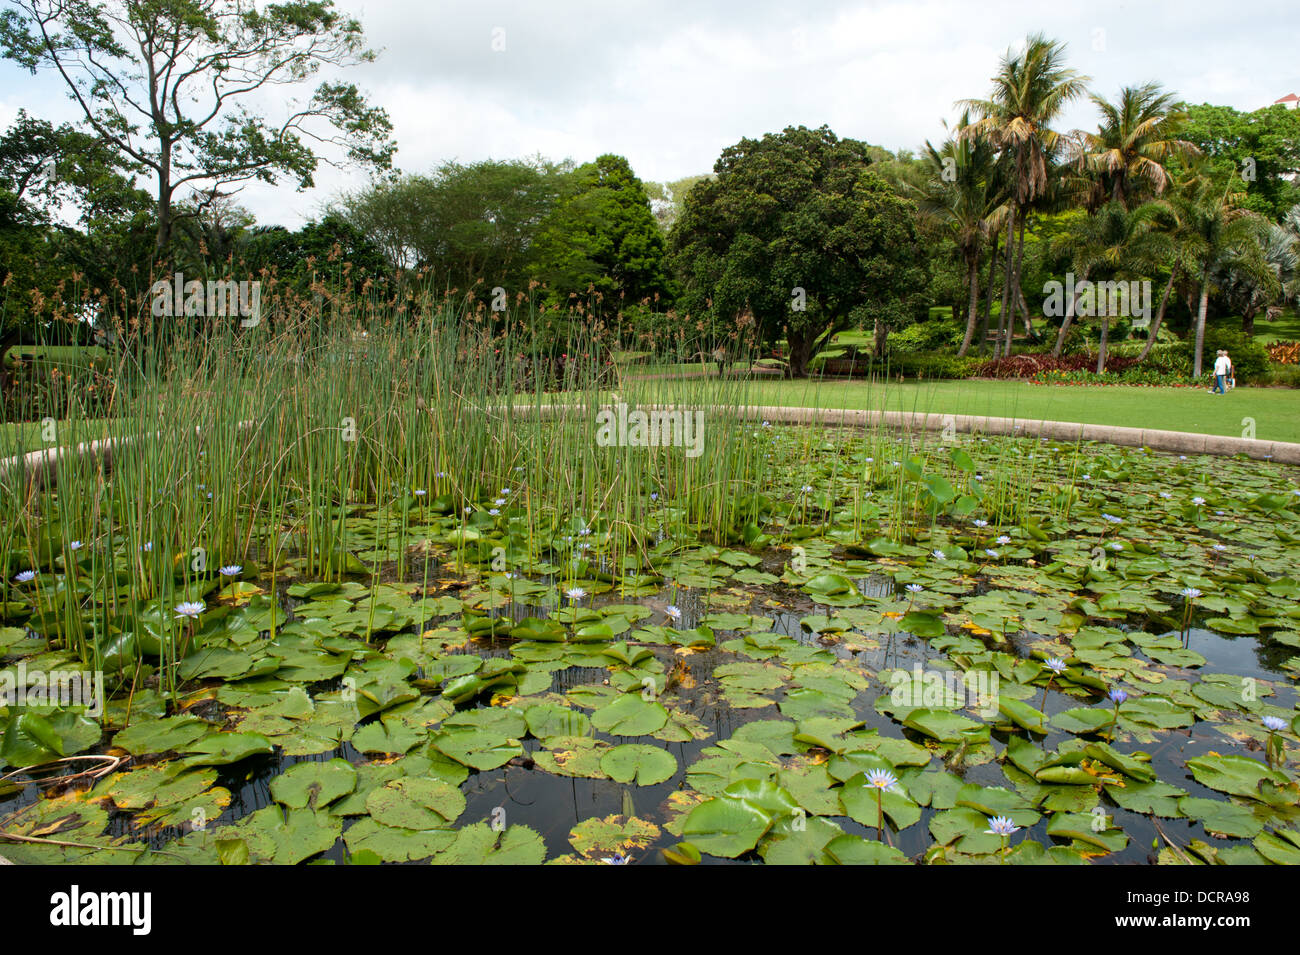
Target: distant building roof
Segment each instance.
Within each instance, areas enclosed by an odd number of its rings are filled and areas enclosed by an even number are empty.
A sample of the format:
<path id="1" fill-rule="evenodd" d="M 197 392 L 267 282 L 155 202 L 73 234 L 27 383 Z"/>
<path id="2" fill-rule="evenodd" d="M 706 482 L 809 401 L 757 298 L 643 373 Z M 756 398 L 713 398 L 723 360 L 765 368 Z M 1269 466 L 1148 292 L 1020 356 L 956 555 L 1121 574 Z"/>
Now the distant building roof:
<path id="1" fill-rule="evenodd" d="M 1292 103 L 1300 102 L 1300 97 L 1293 93 L 1284 96 L 1275 101 L 1275 104 Z"/>

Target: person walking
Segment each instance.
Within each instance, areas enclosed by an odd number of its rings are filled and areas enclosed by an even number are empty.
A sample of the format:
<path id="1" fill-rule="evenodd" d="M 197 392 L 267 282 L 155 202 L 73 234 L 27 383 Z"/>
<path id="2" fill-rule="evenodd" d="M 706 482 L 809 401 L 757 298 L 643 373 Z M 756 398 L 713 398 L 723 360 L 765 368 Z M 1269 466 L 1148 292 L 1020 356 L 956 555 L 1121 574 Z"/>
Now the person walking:
<path id="1" fill-rule="evenodd" d="M 1228 390 L 1235 390 L 1235 369 L 1232 363 L 1229 352 L 1225 349 L 1223 353 L 1228 362 L 1226 382 Z"/>
<path id="2" fill-rule="evenodd" d="M 1225 382 L 1231 368 L 1231 364 L 1225 350 L 1219 349 L 1214 364 L 1214 376 L 1215 382 L 1214 387 L 1210 390 L 1210 394 L 1225 394 Z"/>

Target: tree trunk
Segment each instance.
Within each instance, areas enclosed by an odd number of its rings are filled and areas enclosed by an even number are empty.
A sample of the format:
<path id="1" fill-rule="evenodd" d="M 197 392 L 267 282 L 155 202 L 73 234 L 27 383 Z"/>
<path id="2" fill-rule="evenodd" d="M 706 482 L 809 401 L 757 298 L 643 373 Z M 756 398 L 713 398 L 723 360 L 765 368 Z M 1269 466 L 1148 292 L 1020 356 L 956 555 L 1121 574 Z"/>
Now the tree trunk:
<path id="1" fill-rule="evenodd" d="M 1014 208 L 1008 219 L 1007 226 L 1004 280 L 998 326 L 993 355 L 994 360 L 999 359 L 1004 340 L 1004 331 L 1008 318 L 1008 314 L 1010 307 L 1010 291 L 1014 268 L 1015 234 L 1014 230 L 1016 216 Z"/>
<path id="2" fill-rule="evenodd" d="M 1195 339 L 1193 373 L 1193 379 L 1199 379 L 1202 374 L 1202 368 L 1204 339 L 1209 292 L 1208 267 L 1203 269 L 1195 329 Z"/>
<path id="3" fill-rule="evenodd" d="M 978 320 L 978 310 L 979 290 L 978 286 L 979 266 L 979 258 L 977 254 L 971 259 L 968 272 L 968 281 L 970 286 L 966 329 L 962 343 L 957 354 L 958 357 L 965 357 L 972 341 Z"/>
<path id="4" fill-rule="evenodd" d="M 1179 270 L 1177 265 L 1173 265 L 1169 279 L 1164 290 L 1157 314 L 1150 328 L 1148 340 L 1138 357 L 1139 363 L 1147 358 L 1155 342 L 1162 323 L 1168 301 Z"/>
<path id="5" fill-rule="evenodd" d="M 1253 305 L 1249 305 L 1243 310 L 1242 319 L 1242 330 L 1245 335 L 1249 337 L 1253 337 L 1255 332 L 1255 316 L 1257 311 L 1257 307 Z"/>
<path id="6" fill-rule="evenodd" d="M 1108 336 L 1109 328 L 1109 316 L 1108 311 L 1103 317 L 1096 373 L 1099 375 L 1104 372 L 1107 355 Z"/>
<path id="7" fill-rule="evenodd" d="M 1022 290 L 1017 287 L 1018 298 L 1020 310 L 1023 317 L 1024 326 L 1027 337 L 1032 341 L 1037 342 L 1038 336 L 1032 323 L 1031 313 Z"/>
<path id="8" fill-rule="evenodd" d="M 995 234 L 989 263 L 988 288 L 983 317 L 982 327 L 981 352 L 987 352 L 992 303 L 994 299 L 996 286 L 995 282 L 998 253 L 1000 242 L 1000 234 Z"/>
<path id="9" fill-rule="evenodd" d="M 1075 288 L 1075 293 L 1066 305 L 1066 312 L 1052 352 L 1052 357 L 1060 357 L 1069 329 L 1077 310 L 1077 304 L 1082 293 L 1082 289 L 1090 270 L 1085 269 Z"/>
<path id="10" fill-rule="evenodd" d="M 1023 262 L 1025 221 L 1023 208 L 1018 211 L 1017 216 L 1018 237 L 1016 259 L 1011 286 L 1013 295 L 1012 304 L 1013 311 L 1008 320 L 1006 332 L 1006 340 L 1004 348 L 1004 355 L 1009 357 L 1014 333 L 1014 325 L 1015 311 L 1023 300 L 1023 294 L 1021 288 L 1021 275 Z"/>

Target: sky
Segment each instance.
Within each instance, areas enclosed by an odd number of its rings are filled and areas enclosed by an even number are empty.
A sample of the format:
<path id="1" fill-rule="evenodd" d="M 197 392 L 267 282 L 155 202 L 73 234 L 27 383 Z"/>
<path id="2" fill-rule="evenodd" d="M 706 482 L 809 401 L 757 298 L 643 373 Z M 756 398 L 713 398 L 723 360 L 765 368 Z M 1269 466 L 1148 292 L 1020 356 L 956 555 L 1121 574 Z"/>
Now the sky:
<path id="1" fill-rule="evenodd" d="M 1155 80 L 1190 103 L 1210 102 L 1252 111 L 1300 88 L 1300 6 L 1295 0 L 1080 2 L 917 0 L 911 2 L 750 0 L 336 0 L 338 8 L 360 19 L 377 60 L 341 72 L 390 114 L 399 149 L 394 163 L 406 172 L 429 172 L 442 162 L 541 156 L 583 162 L 609 152 L 624 155 L 643 181 L 665 181 L 709 171 L 723 147 L 792 125 L 821 126 L 895 151 L 942 139 L 957 100 L 985 96 L 1001 57 L 1028 34 L 1040 31 L 1067 44 L 1069 65 L 1091 78 L 1091 89 L 1112 99 L 1121 87 Z M 237 199 L 265 223 L 301 226 L 342 190 L 363 188 L 367 174 L 322 166 L 314 188 L 298 192 L 293 184 L 248 186 Z M 29 74 L 6 62 L 0 64 L 0 127 L 8 126 L 19 108 L 57 122 L 78 116 L 57 76 Z M 1069 107 L 1060 128 L 1094 128 L 1096 109 L 1086 100 Z M 283 92 L 251 104 L 270 118 L 284 113 Z"/>

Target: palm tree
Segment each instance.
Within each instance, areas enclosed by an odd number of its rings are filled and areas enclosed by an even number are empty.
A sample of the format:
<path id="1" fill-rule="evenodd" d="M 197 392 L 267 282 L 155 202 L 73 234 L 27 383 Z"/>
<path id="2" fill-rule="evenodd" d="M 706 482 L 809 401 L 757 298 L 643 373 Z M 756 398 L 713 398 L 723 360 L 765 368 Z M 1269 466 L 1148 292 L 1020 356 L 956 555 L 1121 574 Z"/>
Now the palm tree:
<path id="1" fill-rule="evenodd" d="M 967 137 L 987 135 L 1001 151 L 1009 167 L 1011 212 L 1006 221 L 1006 267 L 1001 310 L 1005 317 L 1013 305 L 1012 290 L 1019 296 L 1020 269 L 1023 255 L 1023 226 L 1027 209 L 1048 191 L 1052 159 L 1063 146 L 1063 136 L 1050 127 L 1066 105 L 1086 92 L 1087 78 L 1064 66 L 1065 45 L 1036 34 L 1028 37 L 1024 51 L 1016 54 L 1009 50 L 1003 57 L 989 99 L 964 101 L 957 104 L 979 118 L 960 132 Z M 1017 231 L 1020 244 L 1017 252 Z"/>
<path id="2" fill-rule="evenodd" d="M 1106 202 L 1115 201 L 1128 208 L 1143 199 L 1161 195 L 1168 185 L 1170 176 L 1167 165 L 1170 159 L 1188 159 L 1199 155 L 1200 151 L 1193 143 L 1179 138 L 1188 115 L 1176 104 L 1172 93 L 1163 92 L 1157 83 L 1148 83 L 1141 86 L 1123 88 L 1115 104 L 1096 94 L 1090 97 L 1101 113 L 1101 122 L 1096 133 L 1081 132 L 1077 134 L 1075 167 L 1082 176 L 1081 188 L 1085 208 L 1093 212 Z"/>
<path id="3" fill-rule="evenodd" d="M 1199 286 L 1199 298 L 1196 314 L 1193 377 L 1200 378 L 1202 371 L 1203 347 L 1209 295 L 1216 269 L 1243 261 L 1253 247 L 1259 249 L 1267 222 L 1259 215 L 1241 206 L 1245 195 L 1235 188 L 1231 178 L 1221 185 L 1210 175 L 1200 168 L 1192 170 L 1171 201 L 1182 224 L 1180 257 L 1191 268 Z"/>
<path id="4" fill-rule="evenodd" d="M 1161 209 L 1157 204 L 1149 203 L 1130 211 L 1117 201 L 1111 201 L 1092 214 L 1081 217 L 1073 228 L 1057 242 L 1057 249 L 1069 256 L 1073 271 L 1080 276 L 1077 283 L 1092 281 L 1094 290 L 1098 281 L 1144 280 L 1167 260 L 1172 250 L 1172 243 L 1167 234 L 1154 226 Z M 1111 318 L 1110 301 L 1097 296 L 1095 313 L 1102 319 L 1101 336 L 1096 369 L 1098 375 L 1105 370 Z M 1052 354 L 1059 355 L 1083 293 L 1081 288 L 1066 306 L 1066 313 Z"/>
<path id="5" fill-rule="evenodd" d="M 918 207 L 924 219 L 950 234 L 966 267 L 969 292 L 966 329 L 957 356 L 964 356 L 970 347 L 978 323 L 979 269 L 984 247 L 992 231 L 998 210 L 1003 205 L 1005 192 L 998 171 L 996 149 L 991 139 L 986 135 L 958 136 L 946 140 L 938 150 L 928 140 L 923 158 L 930 176 L 920 190 Z M 963 114 L 958 125 L 959 130 L 969 124 L 969 114 Z"/>

